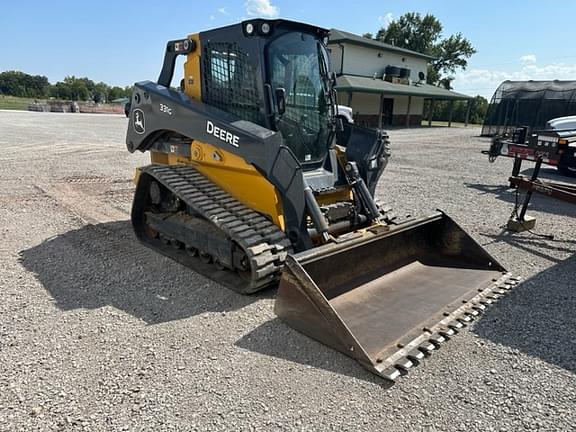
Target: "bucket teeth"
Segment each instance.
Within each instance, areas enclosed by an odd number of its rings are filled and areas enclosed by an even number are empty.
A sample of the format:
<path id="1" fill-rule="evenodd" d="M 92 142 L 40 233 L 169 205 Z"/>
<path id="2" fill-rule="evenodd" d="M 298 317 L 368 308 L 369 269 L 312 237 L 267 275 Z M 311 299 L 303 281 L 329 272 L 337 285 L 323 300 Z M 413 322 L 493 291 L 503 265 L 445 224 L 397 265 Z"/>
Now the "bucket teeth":
<path id="1" fill-rule="evenodd" d="M 464 328 L 465 326 L 462 322 L 458 321 L 453 321 L 448 324 L 448 327 L 456 331 L 457 330 Z"/>
<path id="2" fill-rule="evenodd" d="M 443 329 L 439 331 L 439 334 L 447 339 L 449 339 L 453 336 L 457 334 L 457 331 L 448 327 L 447 329 Z"/>
<path id="3" fill-rule="evenodd" d="M 438 347 L 447 340 L 445 337 L 440 334 L 435 334 L 429 338 L 429 341 L 437 347 Z"/>
<path id="4" fill-rule="evenodd" d="M 424 342 L 417 348 L 426 355 L 430 355 L 432 351 L 434 351 L 436 348 L 437 347 L 433 344 L 429 342 Z"/>
<path id="5" fill-rule="evenodd" d="M 487 310 L 488 306 L 492 305 L 518 285 L 520 278 L 509 278 L 505 283 L 499 282 L 494 284 L 490 290 L 487 290 L 477 297 L 466 302 L 461 310 L 455 312 L 453 320 L 447 323 L 443 323 L 441 328 L 436 327 L 433 329 L 425 327 L 423 336 L 427 337 L 427 341 L 422 343 L 403 357 L 391 364 L 394 365 L 379 373 L 384 377 L 393 381 L 402 376 L 407 374 L 410 369 L 418 365 L 434 351 L 438 349 L 446 342 L 459 333 L 459 331 L 478 318 Z M 443 316 L 449 317 L 452 312 L 446 311 Z"/>
<path id="6" fill-rule="evenodd" d="M 381 376 L 391 381 L 395 381 L 397 379 L 401 376 L 401 374 L 400 370 L 394 367 L 390 367 L 380 372 Z"/>
<path id="7" fill-rule="evenodd" d="M 401 374 L 406 374 L 410 368 L 414 367 L 415 363 L 411 360 L 408 358 L 401 358 L 399 361 L 394 364 L 395 367 L 399 369 Z"/>
<path id="8" fill-rule="evenodd" d="M 480 303 L 473 305 L 472 308 L 472 309 L 478 312 L 478 313 L 482 313 L 486 310 L 486 306 Z"/>
<path id="9" fill-rule="evenodd" d="M 418 364 L 424 359 L 425 355 L 421 350 L 416 349 L 414 350 L 413 350 L 407 354 L 407 358 L 416 364 Z"/>

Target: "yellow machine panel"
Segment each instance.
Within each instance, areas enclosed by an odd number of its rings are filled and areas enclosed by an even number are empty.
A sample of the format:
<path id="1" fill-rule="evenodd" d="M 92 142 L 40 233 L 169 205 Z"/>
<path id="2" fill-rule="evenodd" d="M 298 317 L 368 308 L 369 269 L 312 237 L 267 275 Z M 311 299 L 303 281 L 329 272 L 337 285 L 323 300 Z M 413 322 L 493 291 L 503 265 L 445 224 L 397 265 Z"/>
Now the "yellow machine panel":
<path id="1" fill-rule="evenodd" d="M 192 141 L 191 158 L 159 152 L 151 152 L 151 162 L 168 165 L 187 164 L 192 165 L 205 176 L 234 197 L 249 207 L 270 216 L 272 220 L 280 229 L 285 230 L 282 204 L 279 196 L 272 184 L 265 178 L 252 166 L 239 157 L 214 146 L 198 141 Z"/>
<path id="2" fill-rule="evenodd" d="M 187 56 L 187 60 L 184 66 L 184 92 L 190 97 L 197 100 L 201 100 L 201 70 L 200 66 L 201 54 L 201 47 L 199 35 L 198 33 L 187 36 L 188 38 L 195 41 L 197 48 Z"/>

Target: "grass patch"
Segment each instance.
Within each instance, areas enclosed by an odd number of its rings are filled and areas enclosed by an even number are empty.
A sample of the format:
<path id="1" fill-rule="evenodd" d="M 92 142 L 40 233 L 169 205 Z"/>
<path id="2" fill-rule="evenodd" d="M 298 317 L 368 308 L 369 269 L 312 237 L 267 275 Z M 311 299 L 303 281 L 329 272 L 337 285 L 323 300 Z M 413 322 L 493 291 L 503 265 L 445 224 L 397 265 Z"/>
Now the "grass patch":
<path id="1" fill-rule="evenodd" d="M 0 95 L 0 109 L 21 110 L 28 110 L 28 105 L 34 102 L 34 98 L 21 98 L 12 96 L 8 96 Z M 36 100 L 39 102 L 45 102 L 40 100 Z"/>

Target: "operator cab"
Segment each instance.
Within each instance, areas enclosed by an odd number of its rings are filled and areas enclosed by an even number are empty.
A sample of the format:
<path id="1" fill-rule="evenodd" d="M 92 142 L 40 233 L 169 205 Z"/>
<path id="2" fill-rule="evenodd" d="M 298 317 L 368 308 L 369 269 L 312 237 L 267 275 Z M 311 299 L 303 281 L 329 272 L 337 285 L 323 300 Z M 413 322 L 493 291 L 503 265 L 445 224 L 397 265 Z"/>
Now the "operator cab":
<path id="1" fill-rule="evenodd" d="M 285 144 L 305 170 L 320 168 L 326 160 L 335 137 L 336 99 L 332 80 L 329 74 L 329 58 L 327 50 L 328 30 L 305 24 L 282 20 L 271 20 L 255 19 L 226 27 L 201 33 L 202 47 L 202 66 L 203 70 L 202 95 L 203 102 L 235 115 L 240 118 L 281 133 Z"/>
<path id="2" fill-rule="evenodd" d="M 303 32 L 294 32 L 281 35 L 268 43 L 266 54 L 266 65 L 267 81 L 273 90 L 275 101 L 275 126 L 281 132 L 287 144 L 301 163 L 319 162 L 325 158 L 333 132 L 334 103 L 328 71 L 328 56 L 323 43 L 317 36 Z"/>

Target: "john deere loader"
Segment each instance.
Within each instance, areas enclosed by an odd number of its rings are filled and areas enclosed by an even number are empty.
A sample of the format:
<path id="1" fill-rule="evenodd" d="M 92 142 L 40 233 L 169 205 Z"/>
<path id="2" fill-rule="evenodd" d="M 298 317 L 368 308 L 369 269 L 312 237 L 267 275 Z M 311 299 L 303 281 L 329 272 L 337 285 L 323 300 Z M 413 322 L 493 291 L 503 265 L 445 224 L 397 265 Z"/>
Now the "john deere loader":
<path id="1" fill-rule="evenodd" d="M 167 43 L 163 66 L 157 82 L 145 81 L 136 83 L 130 104 L 127 144 L 129 152 L 149 151 L 152 163 L 137 170 L 135 194 L 131 218 L 136 235 L 143 243 L 230 289 L 246 295 L 279 283 L 275 307 L 276 314 L 291 327 L 358 360 L 365 368 L 392 381 L 430 354 L 516 282 L 505 269 L 445 214 L 439 212 L 428 217 L 395 222 L 374 200 L 375 188 L 389 157 L 389 139 L 384 132 L 342 123 L 338 118 L 335 84 L 326 47 L 328 30 L 291 21 L 257 19 L 195 34 Z M 172 83 L 177 56 L 185 56 L 182 78 Z"/>

